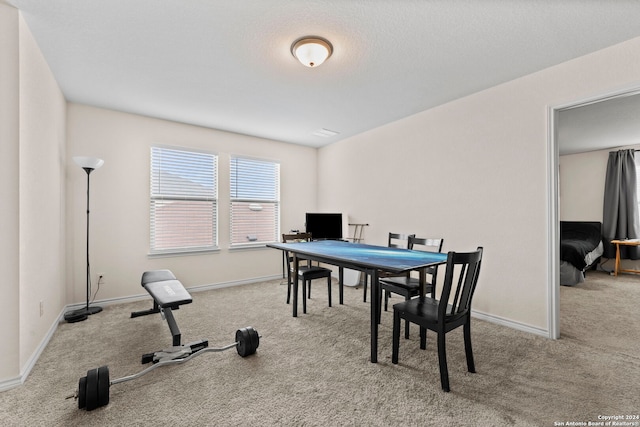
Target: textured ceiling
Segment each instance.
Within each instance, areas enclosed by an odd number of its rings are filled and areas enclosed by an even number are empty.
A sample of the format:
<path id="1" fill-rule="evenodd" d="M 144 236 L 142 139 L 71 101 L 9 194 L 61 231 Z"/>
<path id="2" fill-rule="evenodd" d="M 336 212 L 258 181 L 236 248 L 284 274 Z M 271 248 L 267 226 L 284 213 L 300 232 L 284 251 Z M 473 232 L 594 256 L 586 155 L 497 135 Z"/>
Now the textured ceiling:
<path id="1" fill-rule="evenodd" d="M 447 102 L 640 35 L 640 0 L 509 0 L 385 0 L 232 0 L 5 0 L 20 9 L 63 92 L 69 101 L 316 147 L 328 144 Z M 331 41 L 335 53 L 320 68 L 310 69 L 296 62 L 290 52 L 291 43 L 303 35 L 319 35 Z M 340 133 L 327 139 L 313 134 L 323 127 Z"/>

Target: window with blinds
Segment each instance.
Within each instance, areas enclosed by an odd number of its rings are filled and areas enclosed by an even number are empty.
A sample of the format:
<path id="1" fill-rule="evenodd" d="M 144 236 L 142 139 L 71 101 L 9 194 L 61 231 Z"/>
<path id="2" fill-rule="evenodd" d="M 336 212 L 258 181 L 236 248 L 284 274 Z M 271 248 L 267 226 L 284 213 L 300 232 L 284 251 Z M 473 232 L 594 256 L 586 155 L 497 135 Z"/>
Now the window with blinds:
<path id="1" fill-rule="evenodd" d="M 217 156 L 211 153 L 155 146 L 151 148 L 150 205 L 150 253 L 155 254 L 190 252 L 217 249 Z"/>
<path id="2" fill-rule="evenodd" d="M 278 241 L 279 229 L 279 199 L 280 165 L 276 162 L 237 157 L 231 157 L 230 170 L 230 198 L 231 246 L 261 245 L 266 243 Z"/>

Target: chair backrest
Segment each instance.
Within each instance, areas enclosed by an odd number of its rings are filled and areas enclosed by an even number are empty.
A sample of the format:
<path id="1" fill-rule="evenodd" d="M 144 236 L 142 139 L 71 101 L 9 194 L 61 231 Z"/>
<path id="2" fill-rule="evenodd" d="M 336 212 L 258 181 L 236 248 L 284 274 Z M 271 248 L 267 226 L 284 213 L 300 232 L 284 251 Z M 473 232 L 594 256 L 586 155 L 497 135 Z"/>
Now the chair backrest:
<path id="1" fill-rule="evenodd" d="M 440 238 L 421 238 L 411 235 L 408 239 L 410 249 L 431 252 L 441 252 L 443 247 L 444 239 Z M 424 270 L 432 276 L 432 283 L 435 283 L 438 266 L 430 267 Z"/>
<path id="2" fill-rule="evenodd" d="M 408 239 L 409 247 L 414 250 L 417 250 L 433 252 L 441 252 L 444 241 L 444 239 L 440 238 L 435 239 L 433 238 L 423 238 L 415 237 L 415 235 L 410 235 Z"/>
<path id="3" fill-rule="evenodd" d="M 310 233 L 297 233 L 293 234 L 282 234 L 282 243 L 298 242 L 302 241 L 307 242 L 312 240 L 312 234 Z"/>
<path id="4" fill-rule="evenodd" d="M 411 249 L 410 242 L 410 238 L 415 236 L 415 234 L 407 234 L 393 233 L 389 233 L 388 238 L 388 247 L 407 249 Z"/>
<path id="5" fill-rule="evenodd" d="M 296 233 L 294 234 L 282 234 L 282 243 L 304 242 L 308 242 L 312 240 L 312 233 Z M 288 251 L 285 251 L 285 257 L 288 271 L 292 271 L 292 267 L 291 265 L 293 258 Z M 307 264 L 310 264 L 310 261 L 307 261 Z"/>
<path id="6" fill-rule="evenodd" d="M 438 319 L 444 319 L 447 317 L 460 317 L 466 315 L 470 312 L 472 300 L 478 280 L 480 270 L 483 251 L 483 247 L 478 247 L 477 251 L 468 253 L 448 252 L 445 276 L 438 311 Z M 450 297 L 453 291 L 453 298 Z"/>

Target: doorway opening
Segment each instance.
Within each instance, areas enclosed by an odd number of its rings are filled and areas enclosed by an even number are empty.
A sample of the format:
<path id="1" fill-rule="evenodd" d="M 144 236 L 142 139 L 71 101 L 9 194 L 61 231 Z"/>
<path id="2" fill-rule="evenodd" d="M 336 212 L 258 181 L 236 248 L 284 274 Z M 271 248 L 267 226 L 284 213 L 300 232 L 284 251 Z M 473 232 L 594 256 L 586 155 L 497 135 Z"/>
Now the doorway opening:
<path id="1" fill-rule="evenodd" d="M 563 142 L 559 137 L 560 113 L 581 107 L 585 107 L 610 101 L 640 95 L 640 88 L 636 86 L 625 88 L 559 105 L 548 107 L 548 186 L 548 228 L 549 234 L 548 266 L 548 323 L 549 338 L 556 339 L 560 337 L 560 221 L 560 153 Z M 623 146 L 624 142 L 610 147 L 600 147 L 601 150 Z M 593 147 L 585 146 L 583 151 L 592 151 Z M 640 97 L 637 97 L 638 100 L 640 104 Z"/>

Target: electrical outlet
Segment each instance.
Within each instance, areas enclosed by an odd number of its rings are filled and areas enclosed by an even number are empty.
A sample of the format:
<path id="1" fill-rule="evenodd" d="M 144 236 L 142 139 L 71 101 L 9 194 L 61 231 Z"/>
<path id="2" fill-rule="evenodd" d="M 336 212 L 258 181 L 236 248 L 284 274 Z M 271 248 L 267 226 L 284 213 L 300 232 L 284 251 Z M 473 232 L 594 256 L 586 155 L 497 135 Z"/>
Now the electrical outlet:
<path id="1" fill-rule="evenodd" d="M 105 284 L 106 280 L 105 275 L 105 273 L 99 273 L 97 274 L 98 278 L 98 283 L 101 284 Z"/>
<path id="2" fill-rule="evenodd" d="M 44 314 L 44 302 L 42 301 L 41 300 L 39 304 L 40 310 L 40 316 L 41 318 Z"/>

